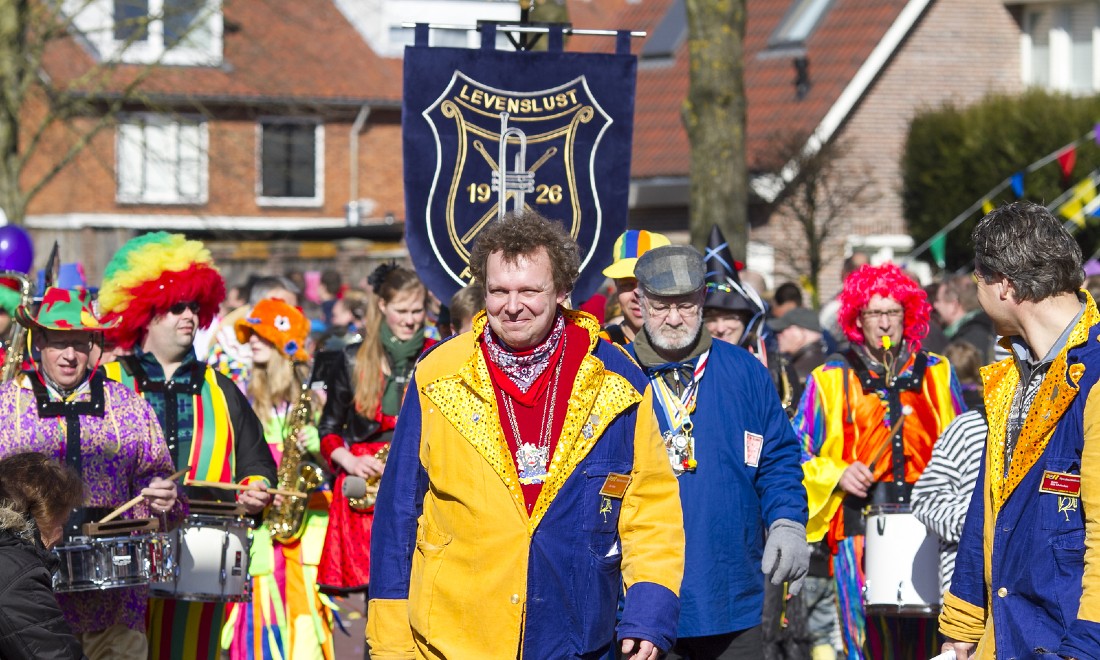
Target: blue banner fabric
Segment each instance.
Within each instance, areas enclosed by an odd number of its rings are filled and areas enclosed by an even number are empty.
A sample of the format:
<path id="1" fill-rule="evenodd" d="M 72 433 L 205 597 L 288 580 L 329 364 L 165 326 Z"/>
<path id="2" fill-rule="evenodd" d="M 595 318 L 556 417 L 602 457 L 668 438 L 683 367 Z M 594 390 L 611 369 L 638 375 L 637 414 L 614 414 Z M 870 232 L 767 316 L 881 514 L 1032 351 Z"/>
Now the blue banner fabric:
<path id="1" fill-rule="evenodd" d="M 406 48 L 404 61 L 403 142 L 407 245 L 418 274 L 443 303 L 470 281 L 469 256 L 479 232 L 506 212 L 529 208 L 563 224 L 580 246 L 581 272 L 572 297 L 576 304 L 588 299 L 604 279 L 600 271 L 611 261 L 613 242 L 626 228 L 637 60 L 630 52 L 604 53 L 497 51 L 494 26 L 486 25 L 480 49 L 429 47 L 420 43 Z M 560 48 L 560 31 L 549 43 Z"/>

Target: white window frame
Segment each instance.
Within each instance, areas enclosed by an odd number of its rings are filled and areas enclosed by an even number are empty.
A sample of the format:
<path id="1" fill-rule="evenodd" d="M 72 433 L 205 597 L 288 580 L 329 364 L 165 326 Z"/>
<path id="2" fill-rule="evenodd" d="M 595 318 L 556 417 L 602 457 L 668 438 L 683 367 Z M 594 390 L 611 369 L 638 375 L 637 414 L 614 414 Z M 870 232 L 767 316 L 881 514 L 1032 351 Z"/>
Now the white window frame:
<path id="1" fill-rule="evenodd" d="M 325 127 L 323 121 L 318 117 L 261 116 L 256 123 L 256 137 L 255 160 L 256 171 L 255 192 L 257 205 L 269 207 L 321 207 L 324 202 L 324 163 Z M 265 124 L 288 124 L 315 125 L 314 195 L 310 197 L 276 197 L 263 195 L 263 129 Z"/>
<path id="2" fill-rule="evenodd" d="M 223 61 L 224 22 L 222 0 L 204 0 L 203 26 L 195 28 L 192 34 L 202 31 L 205 37 L 199 44 L 187 37 L 175 45 L 168 46 L 164 41 L 163 11 L 166 0 L 148 0 L 148 21 L 146 38 L 140 41 L 115 40 L 114 0 L 64 0 L 63 10 L 75 27 L 99 53 L 101 59 L 131 64 L 157 64 L 179 66 L 220 66 Z"/>
<path id="3" fill-rule="evenodd" d="M 142 204 L 179 206 L 184 205 L 202 205 L 208 202 L 209 170 L 209 129 L 207 120 L 200 115 L 172 115 L 153 113 L 128 113 L 120 116 L 116 130 L 116 151 L 115 166 L 116 188 L 116 202 L 120 204 Z M 144 184 L 138 193 L 124 192 L 123 177 L 134 173 L 124 171 L 123 156 L 126 126 L 140 125 L 144 128 L 153 125 L 167 126 L 174 124 L 177 128 L 184 123 L 197 126 L 199 141 L 197 194 L 190 196 L 180 195 L 178 182 L 175 196 L 165 197 L 150 194 Z M 147 148 L 143 148 L 142 177 L 145 173 L 144 160 Z M 179 171 L 177 161 L 175 173 L 178 181 Z"/>
<path id="4" fill-rule="evenodd" d="M 833 0 L 793 0 L 783 18 L 768 40 L 768 47 L 777 47 L 797 45 L 805 43 L 818 26 L 833 4 Z M 795 31 L 797 25 L 799 30 Z"/>
<path id="5" fill-rule="evenodd" d="M 1069 32 L 1072 8 L 1079 5 L 1094 5 L 1094 2 L 1077 0 L 1077 2 L 1035 2 L 1023 4 L 1024 19 L 1020 36 L 1021 70 L 1021 82 L 1026 86 L 1037 86 L 1035 72 L 1033 68 L 1033 40 L 1030 32 L 1031 28 L 1026 17 L 1035 12 L 1052 12 L 1048 35 L 1048 67 L 1046 89 L 1072 94 L 1089 95 L 1100 91 L 1100 20 L 1092 28 L 1092 54 L 1091 89 L 1074 89 L 1071 70 L 1072 42 Z"/>

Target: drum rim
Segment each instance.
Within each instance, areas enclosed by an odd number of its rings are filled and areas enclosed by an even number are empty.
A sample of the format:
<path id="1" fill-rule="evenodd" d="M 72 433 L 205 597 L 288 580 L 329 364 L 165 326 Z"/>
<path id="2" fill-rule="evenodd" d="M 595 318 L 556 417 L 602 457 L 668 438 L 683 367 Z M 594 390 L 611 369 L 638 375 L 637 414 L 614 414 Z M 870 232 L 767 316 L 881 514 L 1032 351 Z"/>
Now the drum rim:
<path id="1" fill-rule="evenodd" d="M 183 592 L 165 589 L 154 586 L 165 583 L 158 582 L 149 584 L 150 595 L 163 598 L 193 602 L 251 602 L 251 589 L 245 589 L 243 594 L 235 595 L 219 595 L 202 592 Z"/>
<path id="2" fill-rule="evenodd" d="M 109 580 L 103 580 L 101 584 L 97 584 L 95 581 L 87 580 L 68 583 L 68 585 L 59 585 L 55 584 L 52 588 L 55 593 L 72 593 L 90 591 L 103 591 L 116 588 L 137 587 L 150 585 L 151 583 L 148 577 L 139 577 L 133 576 L 125 578 L 113 578 Z M 72 586 L 75 585 L 79 588 L 63 588 L 66 586 Z M 80 585 L 90 585 L 88 586 L 78 586 Z"/>

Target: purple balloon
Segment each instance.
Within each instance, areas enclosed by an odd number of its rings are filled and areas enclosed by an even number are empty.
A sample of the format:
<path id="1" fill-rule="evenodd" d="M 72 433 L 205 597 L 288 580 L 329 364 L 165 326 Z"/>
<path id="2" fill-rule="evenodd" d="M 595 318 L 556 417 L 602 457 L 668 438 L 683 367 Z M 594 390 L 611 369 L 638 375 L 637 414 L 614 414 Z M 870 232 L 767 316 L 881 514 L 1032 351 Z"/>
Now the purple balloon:
<path id="1" fill-rule="evenodd" d="M 34 259 L 32 238 L 21 226 L 8 224 L 0 226 L 0 270 L 8 270 L 26 274 L 30 272 Z"/>

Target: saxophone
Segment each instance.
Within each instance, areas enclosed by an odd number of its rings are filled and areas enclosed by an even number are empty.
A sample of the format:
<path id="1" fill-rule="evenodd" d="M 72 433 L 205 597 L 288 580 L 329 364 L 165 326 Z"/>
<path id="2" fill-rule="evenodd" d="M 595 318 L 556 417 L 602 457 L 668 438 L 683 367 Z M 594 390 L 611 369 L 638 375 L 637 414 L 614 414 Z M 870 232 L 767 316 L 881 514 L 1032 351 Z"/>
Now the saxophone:
<path id="1" fill-rule="evenodd" d="M 309 493 L 323 484 L 323 473 L 317 465 L 302 460 L 304 451 L 298 437 L 302 429 L 312 421 L 312 400 L 310 386 L 311 379 L 305 379 L 302 384 L 298 400 L 287 416 L 287 428 L 283 442 L 283 451 L 277 473 L 279 488 Z M 284 497 L 280 505 L 270 507 L 264 517 L 273 539 L 286 544 L 300 537 L 304 532 L 303 522 L 308 501 L 307 497 Z"/>
<path id="2" fill-rule="evenodd" d="M 0 382 L 7 382 L 12 380 L 20 374 L 22 368 L 26 346 L 26 338 L 27 328 L 18 322 L 13 315 L 12 324 L 5 336 L 0 337 L 0 342 L 7 348 L 3 363 L 0 367 Z M 30 307 L 33 302 L 34 286 L 27 275 L 13 271 L 0 271 L 0 279 L 10 279 L 19 283 L 21 304 L 30 312 Z"/>
<path id="3" fill-rule="evenodd" d="M 350 507 L 358 511 L 367 511 L 374 506 L 377 498 L 377 488 L 382 476 L 375 476 L 365 480 L 368 491 L 361 497 L 349 497 L 348 502 Z M 379 451 L 374 454 L 374 457 L 385 464 L 388 458 L 390 444 L 386 443 Z"/>

